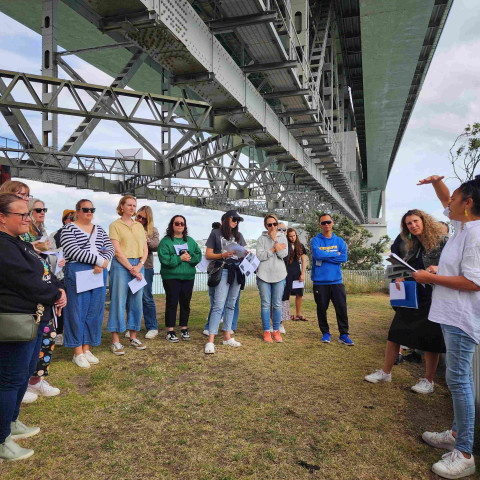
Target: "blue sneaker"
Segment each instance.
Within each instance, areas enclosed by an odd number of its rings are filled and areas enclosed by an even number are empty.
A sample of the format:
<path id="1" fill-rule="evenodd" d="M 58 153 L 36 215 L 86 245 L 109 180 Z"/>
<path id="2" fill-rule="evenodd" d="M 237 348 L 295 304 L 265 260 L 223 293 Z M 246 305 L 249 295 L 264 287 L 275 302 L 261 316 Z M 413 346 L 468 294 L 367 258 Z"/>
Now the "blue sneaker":
<path id="1" fill-rule="evenodd" d="M 323 334 L 321 341 L 323 343 L 330 343 L 331 341 L 331 337 L 330 333 L 326 332 L 328 333 Z"/>
<path id="2" fill-rule="evenodd" d="M 344 334 L 339 337 L 338 342 L 348 346 L 353 346 L 354 344 L 354 342 L 349 338 L 348 334 Z"/>

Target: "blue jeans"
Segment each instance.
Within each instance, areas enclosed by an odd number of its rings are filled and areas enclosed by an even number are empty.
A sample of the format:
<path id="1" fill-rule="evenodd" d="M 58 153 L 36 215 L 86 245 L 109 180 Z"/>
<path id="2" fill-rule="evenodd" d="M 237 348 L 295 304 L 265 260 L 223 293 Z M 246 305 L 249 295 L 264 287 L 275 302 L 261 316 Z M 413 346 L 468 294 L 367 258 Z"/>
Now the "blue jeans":
<path id="1" fill-rule="evenodd" d="M 158 330 L 157 313 L 155 304 L 153 296 L 152 287 L 154 275 L 154 269 L 152 268 L 150 269 L 145 269 L 144 273 L 147 284 L 143 289 L 143 295 L 142 299 L 143 303 L 143 313 L 145 325 L 147 331 L 152 330 Z"/>
<path id="2" fill-rule="evenodd" d="M 446 346 L 446 381 L 452 395 L 454 414 L 454 419 L 452 429 L 457 432 L 455 447 L 459 451 L 471 454 L 473 446 L 474 436 L 475 410 L 475 397 L 472 366 L 472 362 L 476 344 L 473 339 L 460 329 L 455 326 L 441 325 Z"/>
<path id="3" fill-rule="evenodd" d="M 240 291 L 240 285 L 237 281 L 236 276 L 232 284 L 227 284 L 228 272 L 225 268 L 222 272 L 222 276 L 219 284 L 215 288 L 213 306 L 211 310 L 211 314 L 209 320 L 209 334 L 217 335 L 222 315 L 224 319 L 223 326 L 223 331 L 230 331 L 232 328 L 232 324 L 236 302 Z"/>
<path id="4" fill-rule="evenodd" d="M 235 331 L 237 330 L 237 326 L 239 314 L 239 302 L 241 291 L 240 289 L 235 304 L 234 313 L 231 330 Z M 215 287 L 209 287 L 210 308 L 207 321 L 204 328 L 205 330 L 209 330 L 209 322 L 211 314 L 213 307 L 215 291 Z M 222 314 L 224 317 L 225 308 Z"/>
<path id="5" fill-rule="evenodd" d="M 106 330 L 110 332 L 122 333 L 126 330 L 140 331 L 142 314 L 143 312 L 142 303 L 143 289 L 141 289 L 133 295 L 127 283 L 136 278 L 114 258 L 112 261 L 110 272 L 110 293 L 111 301 L 109 315 Z M 136 266 L 139 262 L 139 259 L 128 259 L 132 266 Z M 125 329 L 125 309 L 127 312 L 127 320 Z M 139 272 L 144 274 L 144 268 Z"/>
<path id="6" fill-rule="evenodd" d="M 85 292 L 77 293 L 76 280 L 76 272 L 88 270 L 92 270 L 94 266 L 84 263 L 66 263 L 64 279 L 68 301 L 67 305 L 63 311 L 64 317 L 64 346 L 72 348 L 84 345 L 97 346 L 101 344 L 101 333 L 104 316 L 107 275 L 108 271 L 106 269 L 97 275 L 103 275 L 104 283 L 104 287 L 96 288 Z"/>
<path id="7" fill-rule="evenodd" d="M 22 399 L 28 386 L 29 378 L 33 375 L 38 361 L 43 333 L 44 328 L 48 325 L 48 321 L 40 322 L 36 338 L 29 342 L 0 342 L 0 445 L 10 434 L 11 422 L 16 421 L 18 417 Z"/>
<path id="8" fill-rule="evenodd" d="M 261 314 L 263 330 L 266 331 L 270 331 L 270 311 L 272 308 L 272 314 L 273 330 L 278 331 L 280 326 L 282 310 L 282 298 L 285 285 L 285 279 L 281 280 L 280 282 L 272 283 L 265 282 L 257 276 L 257 285 L 259 289 L 261 301 Z"/>

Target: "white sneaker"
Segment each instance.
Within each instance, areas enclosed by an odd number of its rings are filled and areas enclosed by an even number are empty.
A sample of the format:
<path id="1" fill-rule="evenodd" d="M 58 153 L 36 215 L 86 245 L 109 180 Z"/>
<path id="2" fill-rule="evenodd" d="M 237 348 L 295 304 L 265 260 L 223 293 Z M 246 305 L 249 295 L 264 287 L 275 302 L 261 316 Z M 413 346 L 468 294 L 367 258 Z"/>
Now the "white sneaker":
<path id="1" fill-rule="evenodd" d="M 28 386 L 27 390 L 40 396 L 50 397 L 58 395 L 61 391 L 59 389 L 50 385 L 49 384 L 46 379 L 42 377 L 40 381 L 37 384 Z"/>
<path id="2" fill-rule="evenodd" d="M 286 334 L 286 331 L 284 326 L 282 325 L 284 324 L 280 324 L 279 330 L 280 334 Z"/>
<path id="3" fill-rule="evenodd" d="M 209 336 L 209 330 L 206 329 L 202 331 L 203 335 L 208 336 Z"/>
<path id="4" fill-rule="evenodd" d="M 465 458 L 459 450 L 455 449 L 453 451 L 443 455 L 441 460 L 436 463 L 432 466 L 432 471 L 443 478 L 452 479 L 457 479 L 472 475 L 475 473 L 475 462 L 472 454 L 469 459 Z"/>
<path id="5" fill-rule="evenodd" d="M 99 359 L 95 356 L 94 356 L 90 350 L 86 350 L 88 351 L 84 352 L 85 357 L 90 364 L 97 364 L 99 363 Z"/>
<path id="6" fill-rule="evenodd" d="M 158 330 L 149 330 L 145 335 L 145 339 L 151 339 L 155 338 L 158 334 Z"/>
<path id="7" fill-rule="evenodd" d="M 130 338 L 130 332 L 128 329 L 125 334 L 125 338 Z"/>
<path id="8" fill-rule="evenodd" d="M 377 370 L 373 373 L 364 377 L 364 380 L 371 383 L 390 382 L 391 382 L 391 374 L 386 373 L 381 369 Z"/>
<path id="9" fill-rule="evenodd" d="M 215 350 L 214 343 L 210 342 L 207 342 L 205 345 L 204 353 L 207 354 L 214 354 L 215 352 Z"/>
<path id="10" fill-rule="evenodd" d="M 225 340 L 221 343 L 226 346 L 236 347 L 240 347 L 242 344 L 234 339 L 232 336 L 229 340 Z"/>
<path id="11" fill-rule="evenodd" d="M 75 355 L 73 355 L 73 357 L 72 362 L 76 365 L 81 368 L 90 368 L 90 364 L 88 360 L 87 359 L 85 354 L 81 354 L 77 356 Z"/>
<path id="12" fill-rule="evenodd" d="M 445 449 L 450 451 L 454 451 L 455 442 L 455 438 L 452 434 L 452 430 L 445 430 L 447 431 L 436 433 L 438 432 L 423 432 L 422 436 L 423 441 L 434 448 Z"/>
<path id="13" fill-rule="evenodd" d="M 55 345 L 58 346 L 62 346 L 64 341 L 64 339 L 63 334 L 57 334 L 55 338 Z"/>
<path id="14" fill-rule="evenodd" d="M 38 395 L 32 392 L 29 392 L 28 390 L 26 391 L 21 403 L 31 403 L 35 402 L 38 398 Z"/>
<path id="15" fill-rule="evenodd" d="M 429 394 L 434 392 L 434 382 L 430 382 L 425 378 L 421 378 L 417 384 L 411 387 L 411 390 L 418 393 L 423 394 Z"/>

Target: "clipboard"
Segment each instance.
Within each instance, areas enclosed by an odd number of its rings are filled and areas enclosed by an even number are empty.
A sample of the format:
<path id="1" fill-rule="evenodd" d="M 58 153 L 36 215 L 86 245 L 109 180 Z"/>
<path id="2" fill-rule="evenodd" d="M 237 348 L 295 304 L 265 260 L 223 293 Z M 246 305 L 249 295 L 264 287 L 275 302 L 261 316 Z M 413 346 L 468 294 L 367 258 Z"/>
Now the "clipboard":
<path id="1" fill-rule="evenodd" d="M 405 281 L 403 283 L 405 291 L 405 299 L 396 299 L 390 301 L 392 307 L 400 307 L 418 309 L 417 283 L 418 282 L 412 281 Z"/>

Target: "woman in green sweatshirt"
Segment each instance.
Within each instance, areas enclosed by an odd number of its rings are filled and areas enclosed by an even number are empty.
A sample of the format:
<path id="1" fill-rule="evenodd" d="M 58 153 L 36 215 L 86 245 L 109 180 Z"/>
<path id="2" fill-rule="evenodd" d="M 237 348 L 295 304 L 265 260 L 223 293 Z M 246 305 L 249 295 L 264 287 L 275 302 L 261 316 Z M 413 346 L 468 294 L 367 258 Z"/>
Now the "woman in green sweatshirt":
<path id="1" fill-rule="evenodd" d="M 180 324 L 182 340 L 190 340 L 188 329 L 188 322 L 190 311 L 190 304 L 196 272 L 195 267 L 201 260 L 202 256 L 199 246 L 188 234 L 186 219 L 180 215 L 175 215 L 170 221 L 164 237 L 161 241 L 158 250 L 158 257 L 161 264 L 161 274 L 166 296 L 165 317 L 165 323 L 167 330 L 167 340 L 174 343 L 179 342 L 174 330 L 178 304 L 180 304 Z"/>

